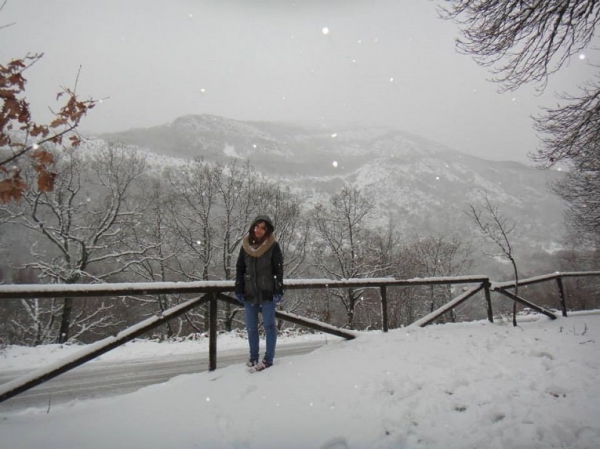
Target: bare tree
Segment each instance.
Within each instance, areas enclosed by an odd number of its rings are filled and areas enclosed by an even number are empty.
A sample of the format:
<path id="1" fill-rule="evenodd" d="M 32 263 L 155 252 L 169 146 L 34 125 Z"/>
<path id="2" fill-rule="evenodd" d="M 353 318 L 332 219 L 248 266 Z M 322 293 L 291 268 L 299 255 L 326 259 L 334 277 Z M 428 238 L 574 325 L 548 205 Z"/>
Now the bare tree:
<path id="1" fill-rule="evenodd" d="M 494 245 L 501 252 L 490 254 L 493 258 L 499 256 L 509 260 L 511 264 L 515 278 L 515 295 L 518 295 L 518 287 L 519 275 L 512 245 L 509 236 L 516 229 L 516 221 L 507 218 L 502 215 L 497 204 L 494 204 L 490 199 L 487 193 L 482 193 L 483 203 L 481 206 L 470 204 L 469 209 L 467 213 L 476 225 L 483 237 Z M 517 306 L 516 302 L 513 302 L 513 326 L 517 325 L 516 318 Z"/>
<path id="2" fill-rule="evenodd" d="M 540 91 L 544 90 L 550 76 L 564 66 L 572 56 L 580 52 L 590 45 L 600 22 L 600 3 L 594 0 L 545 1 L 541 0 L 456 0 L 442 8 L 442 17 L 457 21 L 462 29 L 462 38 L 457 41 L 458 48 L 465 53 L 471 54 L 480 65 L 491 67 L 495 81 L 500 83 L 505 90 L 514 90 L 526 83 L 537 83 Z M 531 156 L 544 169 L 563 161 L 568 167 L 569 172 L 565 181 L 555 185 L 554 189 L 570 206 L 572 221 L 583 230 L 599 236 L 600 209 L 598 208 L 600 187 L 600 150 L 598 145 L 600 114 L 600 87 L 597 80 L 581 86 L 579 95 L 561 95 L 563 104 L 554 109 L 547 109 L 535 119 L 535 127 L 541 135 L 541 149 Z"/>
<path id="3" fill-rule="evenodd" d="M 374 206 L 372 201 L 364 196 L 357 188 L 344 187 L 339 194 L 333 196 L 328 207 L 320 204 L 315 208 L 314 215 L 315 232 L 318 239 L 312 241 L 312 251 L 317 268 L 322 274 L 329 278 L 338 279 L 366 278 L 376 276 L 383 272 L 383 268 L 375 263 L 377 256 L 374 251 L 373 238 L 373 233 L 363 226 Z M 349 288 L 342 290 L 332 289 L 332 294 L 340 300 L 346 312 L 346 327 L 354 328 L 355 308 L 361 299 L 364 289 Z"/>
<path id="4" fill-rule="evenodd" d="M 184 242 L 174 258 L 177 273 L 185 279 L 232 279 L 234 266 L 241 241 L 246 234 L 251 220 L 258 214 L 271 214 L 277 229 L 277 236 L 286 254 L 286 276 L 290 274 L 290 269 L 298 270 L 304 258 L 307 235 L 298 232 L 301 225 L 299 201 L 279 184 L 258 175 L 249 163 L 241 164 L 235 160 L 223 165 L 197 160 L 188 166 L 169 174 L 169 182 L 175 192 L 170 204 L 176 237 Z M 241 309 L 226 303 L 223 312 L 223 322 L 227 330 L 231 330 L 236 316 Z"/>
<path id="5" fill-rule="evenodd" d="M 54 283 L 68 283 L 100 281 L 123 272 L 132 264 L 142 259 L 148 248 L 133 250 L 119 246 L 119 235 L 122 229 L 131 226 L 131 219 L 134 213 L 126 208 L 127 192 L 131 184 L 144 171 L 145 163 L 136 153 L 117 145 L 109 145 L 87 159 L 85 154 L 71 152 L 63 153 L 56 166 L 57 176 L 54 190 L 50 192 L 35 190 L 26 191 L 22 202 L 5 210 L 11 214 L 14 221 L 40 236 L 47 253 L 38 252 L 33 248 L 35 261 L 25 264 L 40 273 L 40 277 Z M 105 313 L 108 307 L 102 302 L 91 312 L 74 311 L 75 305 L 72 298 L 63 298 L 55 341 L 63 343 L 93 328 L 105 327 L 114 324 L 110 315 Z"/>
<path id="6" fill-rule="evenodd" d="M 217 189 L 220 173 L 207 162 L 200 160 L 192 161 L 188 166 L 169 173 L 169 181 L 174 192 L 171 211 L 177 235 L 183 243 L 182 252 L 177 259 L 179 272 L 187 280 L 209 280 L 213 263 L 215 244 L 216 225 Z M 192 263 L 188 266 L 180 262 L 184 260 Z"/>
<path id="7" fill-rule="evenodd" d="M 554 192 L 564 199 L 569 206 L 571 222 L 581 231 L 600 237 L 600 125 L 600 86 L 596 83 L 585 86 L 581 95 L 577 97 L 563 97 L 571 103 L 559 109 L 547 109 L 545 115 L 537 118 L 535 127 L 542 135 L 543 150 L 532 156 L 542 167 L 550 167 L 560 162 L 566 163 L 568 169 L 566 177 L 553 185 Z"/>
<path id="8" fill-rule="evenodd" d="M 21 344 L 25 343 L 34 346 L 55 341 L 55 332 L 56 316 L 54 312 L 57 308 L 55 299 L 50 299 L 51 303 L 48 307 L 46 300 L 41 300 L 36 298 L 28 300 L 24 299 L 20 300 L 20 313 L 17 313 L 10 321 L 14 333 L 19 335 L 18 340 Z"/>
<path id="9" fill-rule="evenodd" d="M 456 237 L 449 239 L 445 236 L 421 238 L 417 236 L 412 244 L 407 249 L 415 266 L 418 276 L 428 277 L 457 276 L 465 274 L 472 264 L 472 249 Z M 451 285 L 432 285 L 428 286 L 427 313 L 431 312 L 451 299 Z M 455 320 L 455 314 L 451 318 Z"/>
<path id="10" fill-rule="evenodd" d="M 559 271 L 594 271 L 600 264 L 600 250 L 597 245 L 595 246 L 588 241 L 579 241 L 580 235 L 572 239 L 576 242 L 573 246 L 558 253 Z M 563 279 L 564 288 L 568 290 L 568 307 L 573 310 L 592 310 L 600 307 L 600 280 L 596 277 L 578 277 L 569 279 Z"/>
<path id="11" fill-rule="evenodd" d="M 177 267 L 186 264 L 180 260 L 184 252 L 184 241 L 176 234 L 173 214 L 174 194 L 171 189 L 170 183 L 166 182 L 159 177 L 146 177 L 135 185 L 135 192 L 132 196 L 132 200 L 137 204 L 137 214 L 133 219 L 133 225 L 120 234 L 121 247 L 130 249 L 133 253 L 140 248 L 149 248 L 144 258 L 131 265 L 126 274 L 128 280 L 142 280 L 148 282 L 159 282 L 176 281 L 181 279 Z M 135 297 L 145 310 L 147 304 L 150 309 L 147 313 L 162 313 L 180 302 L 179 295 L 160 294 L 149 297 Z M 166 339 L 179 335 L 183 331 L 184 321 L 181 317 L 167 322 L 164 326 Z"/>
<path id="12" fill-rule="evenodd" d="M 216 169 L 221 173 L 216 186 L 217 194 L 220 204 L 220 209 L 216 221 L 219 231 L 215 249 L 220 253 L 219 262 L 222 276 L 226 279 L 234 279 L 234 265 L 236 260 L 236 252 L 241 241 L 247 231 L 248 224 L 260 210 L 259 201 L 258 175 L 248 162 L 241 164 L 234 160 L 224 165 L 217 165 Z M 228 331 L 232 329 L 235 318 L 242 308 L 227 303 L 225 306 L 223 323 Z"/>
<path id="13" fill-rule="evenodd" d="M 170 182 L 175 193 L 172 204 L 172 212 L 177 236 L 183 243 L 182 250 L 176 257 L 178 273 L 185 279 L 195 280 L 222 279 L 232 279 L 232 270 L 234 253 L 246 231 L 252 215 L 259 210 L 260 199 L 257 174 L 248 163 L 244 164 L 234 161 L 224 165 L 210 163 L 199 158 L 183 169 L 169 173 Z M 225 327 L 231 331 L 233 321 L 240 308 L 225 304 Z M 204 313 L 204 320 L 208 320 L 208 314 Z"/>
<path id="14" fill-rule="evenodd" d="M 262 182 L 260 188 L 261 210 L 270 215 L 275 225 L 277 238 L 285 258 L 285 278 L 297 277 L 305 268 L 304 264 L 307 252 L 307 243 L 310 233 L 310 224 L 308 220 L 302 218 L 301 200 L 278 182 Z"/>
<path id="15" fill-rule="evenodd" d="M 221 254 L 219 262 L 221 266 L 225 279 L 232 279 L 238 246 L 247 232 L 251 220 L 259 213 L 267 213 L 261 209 L 260 197 L 261 193 L 260 181 L 257 173 L 249 163 L 241 164 L 234 160 L 223 166 L 219 165 L 218 168 L 222 174 L 217 183 L 217 190 L 221 208 L 217 221 L 220 231 L 217 246 Z"/>

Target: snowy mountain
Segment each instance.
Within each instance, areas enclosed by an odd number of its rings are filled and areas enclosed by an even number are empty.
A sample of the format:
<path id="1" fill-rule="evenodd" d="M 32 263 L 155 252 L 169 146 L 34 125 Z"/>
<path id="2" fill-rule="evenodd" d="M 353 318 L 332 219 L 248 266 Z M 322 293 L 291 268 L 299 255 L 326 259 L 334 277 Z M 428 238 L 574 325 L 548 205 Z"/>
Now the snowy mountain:
<path id="1" fill-rule="evenodd" d="M 208 115 L 189 115 L 177 119 L 169 124 L 143 129 L 134 129 L 101 137 L 105 139 L 136 145 L 156 153 L 184 159 L 201 157 L 209 161 L 223 161 L 233 157 L 248 160 L 260 172 L 280 179 L 302 195 L 308 205 L 324 201 L 346 184 L 354 185 L 372 197 L 377 207 L 373 224 L 384 225 L 390 217 L 406 235 L 457 234 L 472 238 L 473 225 L 465 213 L 469 205 L 481 201 L 481 192 L 485 191 L 504 215 L 517 221 L 514 239 L 527 247 L 528 252 L 559 247 L 565 233 L 564 204 L 548 190 L 548 184 L 563 175 L 559 172 L 539 170 L 519 163 L 490 161 L 464 154 L 435 142 L 389 127 L 348 124 L 334 127 L 266 122 L 239 121 Z"/>

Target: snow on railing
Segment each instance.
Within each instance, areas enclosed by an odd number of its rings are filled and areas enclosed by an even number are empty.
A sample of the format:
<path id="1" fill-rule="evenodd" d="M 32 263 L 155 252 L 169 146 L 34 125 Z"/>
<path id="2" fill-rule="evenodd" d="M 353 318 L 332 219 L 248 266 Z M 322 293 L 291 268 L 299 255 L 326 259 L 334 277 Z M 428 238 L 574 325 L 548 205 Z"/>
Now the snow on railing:
<path id="1" fill-rule="evenodd" d="M 233 292 L 236 284 L 232 280 L 226 281 L 220 281 L 161 282 L 117 283 L 87 284 L 8 284 L 0 285 L 0 298 L 40 298 L 102 296 L 119 296 L 163 294 L 208 293 Z M 439 277 L 417 278 L 402 280 L 391 278 L 358 278 L 338 280 L 324 279 L 285 279 L 284 284 L 285 289 L 296 289 L 341 288 L 364 287 L 396 286 L 450 284 L 473 283 L 486 282 L 489 278 L 485 276 L 458 276 L 456 277 Z"/>
<path id="2" fill-rule="evenodd" d="M 571 277 L 579 277 L 600 276 L 600 271 L 585 271 L 581 272 L 558 272 L 532 277 L 525 279 L 520 280 L 517 282 L 513 281 L 509 281 L 496 283 L 492 283 L 492 289 L 504 289 L 513 287 L 513 289 L 516 285 L 521 286 L 534 284 L 560 278 Z"/>

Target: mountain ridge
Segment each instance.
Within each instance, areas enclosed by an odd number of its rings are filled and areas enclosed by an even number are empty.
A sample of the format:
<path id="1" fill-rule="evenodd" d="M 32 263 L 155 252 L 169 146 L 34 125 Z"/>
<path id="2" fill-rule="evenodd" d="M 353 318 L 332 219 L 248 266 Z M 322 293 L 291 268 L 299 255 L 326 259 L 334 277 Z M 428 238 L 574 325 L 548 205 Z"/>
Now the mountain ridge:
<path id="1" fill-rule="evenodd" d="M 156 153 L 184 159 L 200 157 L 210 162 L 221 162 L 236 158 L 248 161 L 257 171 L 279 180 L 303 197 L 307 207 L 326 200 L 346 185 L 354 185 L 373 200 L 376 207 L 372 224 L 381 226 L 394 219 L 405 236 L 418 231 L 424 234 L 443 234 L 454 233 L 472 238 L 475 229 L 465 213 L 470 205 L 478 203 L 484 191 L 504 215 L 516 219 L 519 232 L 514 238 L 527 251 L 559 246 L 566 232 L 564 217 L 565 205 L 549 191 L 548 184 L 560 179 L 564 174 L 556 171 L 544 171 L 513 161 L 492 161 L 463 153 L 428 139 L 385 126 L 349 124 L 330 127 L 301 124 L 235 120 L 206 114 L 182 116 L 165 125 L 101 135 L 101 139 L 114 140 L 144 148 Z"/>

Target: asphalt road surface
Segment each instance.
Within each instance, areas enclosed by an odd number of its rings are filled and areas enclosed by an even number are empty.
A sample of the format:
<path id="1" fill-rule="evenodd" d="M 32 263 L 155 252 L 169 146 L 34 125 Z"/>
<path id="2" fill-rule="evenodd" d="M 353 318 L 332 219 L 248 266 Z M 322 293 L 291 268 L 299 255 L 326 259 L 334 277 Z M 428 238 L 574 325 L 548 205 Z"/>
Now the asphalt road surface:
<path id="1" fill-rule="evenodd" d="M 54 405 L 72 401 L 115 396 L 135 391 L 148 385 L 166 382 L 177 375 L 205 372 L 209 368 L 208 352 L 190 355 L 179 355 L 114 362 L 104 362 L 88 363 L 0 403 L 0 412 L 12 412 L 32 407 L 49 409 Z M 319 341 L 281 345 L 277 346 L 277 358 L 309 353 L 326 343 Z M 248 355 L 247 349 L 237 349 L 217 352 L 217 369 L 233 364 L 246 363 Z M 8 382 L 30 371 L 13 370 L 0 372 L 0 384 Z"/>

